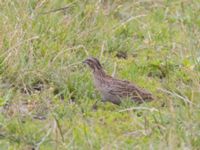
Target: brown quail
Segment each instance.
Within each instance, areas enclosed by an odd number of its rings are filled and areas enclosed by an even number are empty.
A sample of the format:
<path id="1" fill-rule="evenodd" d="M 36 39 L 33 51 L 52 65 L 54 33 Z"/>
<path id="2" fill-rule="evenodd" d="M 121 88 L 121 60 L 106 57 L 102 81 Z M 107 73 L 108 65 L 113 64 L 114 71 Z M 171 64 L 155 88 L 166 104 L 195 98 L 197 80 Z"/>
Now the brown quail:
<path id="1" fill-rule="evenodd" d="M 151 93 L 145 90 L 140 88 L 137 86 L 133 84 L 128 81 L 116 79 L 106 74 L 101 65 L 98 59 L 93 57 L 88 57 L 83 63 L 88 65 L 91 69 L 93 74 L 94 82 L 94 84 L 96 88 L 100 93 L 103 101 L 107 101 L 111 102 L 115 104 L 120 104 L 123 99 L 129 99 L 136 102 L 140 103 L 153 100 L 153 97 Z"/>

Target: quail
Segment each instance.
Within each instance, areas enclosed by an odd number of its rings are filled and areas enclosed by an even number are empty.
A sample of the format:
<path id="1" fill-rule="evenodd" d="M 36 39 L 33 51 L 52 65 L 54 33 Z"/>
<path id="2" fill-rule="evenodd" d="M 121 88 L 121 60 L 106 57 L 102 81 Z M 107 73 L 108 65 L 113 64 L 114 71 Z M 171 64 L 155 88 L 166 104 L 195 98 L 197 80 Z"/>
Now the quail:
<path id="1" fill-rule="evenodd" d="M 118 105 L 125 99 L 129 99 L 135 102 L 140 103 L 149 101 L 153 100 L 153 95 L 149 92 L 143 89 L 128 81 L 124 80 L 117 79 L 110 76 L 106 74 L 103 68 L 98 59 L 93 57 L 89 57 L 82 63 L 87 64 L 92 71 L 94 82 L 95 88 L 96 86 L 97 91 L 99 91 L 102 97 L 102 101 L 108 101 Z"/>

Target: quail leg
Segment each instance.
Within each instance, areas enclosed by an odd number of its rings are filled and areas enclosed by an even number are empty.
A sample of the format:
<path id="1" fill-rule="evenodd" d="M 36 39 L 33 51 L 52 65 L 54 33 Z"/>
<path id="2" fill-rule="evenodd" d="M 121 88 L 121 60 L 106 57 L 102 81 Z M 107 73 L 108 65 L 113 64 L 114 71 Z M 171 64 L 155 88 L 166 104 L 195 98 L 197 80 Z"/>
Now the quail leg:
<path id="1" fill-rule="evenodd" d="M 96 100 L 94 104 L 92 106 L 93 109 L 96 110 L 97 110 L 97 106 L 98 100 Z"/>

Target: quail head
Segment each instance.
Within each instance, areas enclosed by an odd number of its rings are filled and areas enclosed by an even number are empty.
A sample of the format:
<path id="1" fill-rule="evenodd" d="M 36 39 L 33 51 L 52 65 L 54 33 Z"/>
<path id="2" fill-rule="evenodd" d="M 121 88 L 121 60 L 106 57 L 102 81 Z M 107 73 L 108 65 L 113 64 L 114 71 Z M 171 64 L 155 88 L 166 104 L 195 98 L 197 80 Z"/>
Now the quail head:
<path id="1" fill-rule="evenodd" d="M 97 58 L 91 57 L 90 57 L 83 61 L 84 64 L 87 64 L 92 71 L 94 82 L 94 84 L 96 88 L 100 93 L 103 101 L 108 101 L 119 105 L 123 99 L 129 99 L 136 102 L 140 103 L 153 100 L 153 97 L 151 93 L 143 89 L 142 89 L 135 85 L 129 82 L 130 81 L 121 80 L 114 78 L 106 74 L 102 67 L 102 66 Z"/>

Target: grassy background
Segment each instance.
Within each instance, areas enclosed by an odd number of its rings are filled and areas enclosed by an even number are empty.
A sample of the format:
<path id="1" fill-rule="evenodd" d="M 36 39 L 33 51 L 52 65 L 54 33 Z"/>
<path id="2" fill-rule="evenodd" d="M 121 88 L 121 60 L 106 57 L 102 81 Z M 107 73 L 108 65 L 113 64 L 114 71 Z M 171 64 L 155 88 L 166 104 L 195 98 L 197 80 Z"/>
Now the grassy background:
<path id="1" fill-rule="evenodd" d="M 0 129 L 0 149 L 4 150 L 23 149 L 39 149 L 43 150 L 68 149 L 188 149 L 200 149 L 200 45 L 200 0 L 194 0 L 93 0 L 0 0 Z M 100 100 L 100 96 L 93 88 L 90 71 L 80 63 L 89 56 L 94 56 L 99 58 L 107 72 L 111 75 L 116 68 L 115 76 L 122 79 L 127 79 L 152 92 L 157 99 L 150 103 L 138 105 L 126 102 L 119 106 L 108 103 L 99 103 L 96 111 L 92 107 L 96 99 Z M 67 6 L 67 9 L 51 12 L 50 11 Z M 119 57 L 123 55 L 127 56 L 125 60 Z"/>

